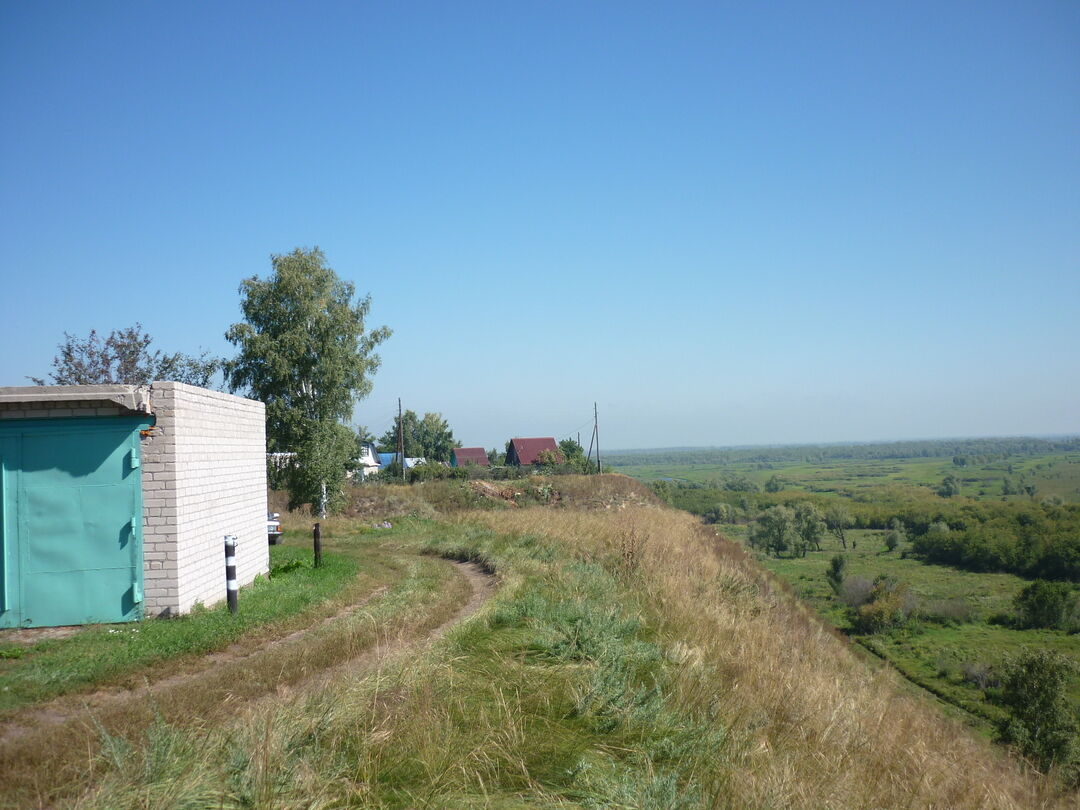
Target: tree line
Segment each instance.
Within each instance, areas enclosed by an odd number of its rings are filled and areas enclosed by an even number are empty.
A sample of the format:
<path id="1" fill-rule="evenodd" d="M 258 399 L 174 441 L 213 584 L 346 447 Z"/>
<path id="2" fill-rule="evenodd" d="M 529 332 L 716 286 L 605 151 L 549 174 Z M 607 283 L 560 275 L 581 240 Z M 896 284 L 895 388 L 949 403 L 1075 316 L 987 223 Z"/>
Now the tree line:
<path id="1" fill-rule="evenodd" d="M 1025 437 L 923 440 L 859 444 L 804 445 L 734 448 L 685 448 L 633 451 L 609 451 L 607 462 L 613 468 L 644 465 L 721 465 L 755 463 L 761 464 L 791 462 L 811 463 L 840 460 L 894 460 L 916 458 L 953 458 L 957 466 L 984 464 L 1017 456 L 1033 456 L 1080 450 L 1080 437 L 1045 439 Z"/>
<path id="2" fill-rule="evenodd" d="M 1080 504 L 1069 504 L 1052 497 L 1037 501 L 977 501 L 961 498 L 943 498 L 923 489 L 909 495 L 897 490 L 880 490 L 872 497 L 862 496 L 853 498 L 791 490 L 767 492 L 719 488 L 665 481 L 653 483 L 653 489 L 666 501 L 715 523 L 750 523 L 779 506 L 787 510 L 777 514 L 794 527 L 796 512 L 811 504 L 828 526 L 889 531 L 900 527 L 911 542 L 911 553 L 929 561 L 948 564 L 978 572 L 1008 572 L 1029 578 L 1080 581 Z"/>

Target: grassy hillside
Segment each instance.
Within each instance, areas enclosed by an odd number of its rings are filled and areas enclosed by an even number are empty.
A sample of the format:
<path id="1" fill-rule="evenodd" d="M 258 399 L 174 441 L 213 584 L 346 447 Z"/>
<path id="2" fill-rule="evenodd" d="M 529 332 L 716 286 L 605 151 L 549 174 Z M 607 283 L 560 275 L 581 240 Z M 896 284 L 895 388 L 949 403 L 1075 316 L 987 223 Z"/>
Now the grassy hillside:
<path id="1" fill-rule="evenodd" d="M 475 560 L 498 575 L 499 590 L 483 609 L 428 648 L 335 670 L 334 678 L 273 693 L 235 708 L 235 717 L 162 721 L 105 736 L 94 758 L 71 756 L 58 783 L 67 785 L 54 800 L 83 807 L 804 807 L 1065 807 L 1072 799 L 937 709 L 888 669 L 869 665 L 736 545 L 719 539 L 690 514 L 655 505 L 647 491 L 623 476 L 529 482 L 529 496 L 448 489 L 466 484 L 439 482 L 439 487 L 366 491 L 362 515 L 326 522 L 325 545 L 363 560 L 364 555 Z M 385 511 L 396 514 L 393 529 L 371 531 L 370 520 Z M 382 627 L 382 614 L 372 614 L 371 627 Z"/>

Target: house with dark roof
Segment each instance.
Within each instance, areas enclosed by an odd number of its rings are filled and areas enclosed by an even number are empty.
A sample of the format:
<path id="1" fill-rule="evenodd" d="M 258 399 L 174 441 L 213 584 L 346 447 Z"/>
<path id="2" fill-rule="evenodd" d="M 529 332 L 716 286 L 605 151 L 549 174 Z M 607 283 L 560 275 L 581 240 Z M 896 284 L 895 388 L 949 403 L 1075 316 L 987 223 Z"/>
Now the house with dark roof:
<path id="1" fill-rule="evenodd" d="M 515 438 L 511 439 L 506 458 L 506 465 L 525 466 L 539 463 L 539 457 L 542 452 L 547 451 L 554 453 L 559 463 L 563 463 L 565 459 L 560 451 L 554 437 L 538 437 L 536 438 Z"/>
<path id="2" fill-rule="evenodd" d="M 450 463 L 452 467 L 463 467 L 469 464 L 486 467 L 490 466 L 486 451 L 481 447 L 472 447 L 468 448 L 453 448 Z"/>

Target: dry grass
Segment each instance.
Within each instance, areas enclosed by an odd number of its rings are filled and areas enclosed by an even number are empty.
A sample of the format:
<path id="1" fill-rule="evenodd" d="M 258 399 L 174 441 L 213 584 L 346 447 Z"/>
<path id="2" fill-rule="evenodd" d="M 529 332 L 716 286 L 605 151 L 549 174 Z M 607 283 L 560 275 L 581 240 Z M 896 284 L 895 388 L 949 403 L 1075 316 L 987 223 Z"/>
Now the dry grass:
<path id="1" fill-rule="evenodd" d="M 719 541 L 688 515 L 670 510 L 627 508 L 615 516 L 582 512 L 529 510 L 495 516 L 478 512 L 457 520 L 551 538 L 582 558 L 599 561 L 629 582 L 668 646 L 668 656 L 679 664 L 675 701 L 684 715 L 713 717 L 729 738 L 724 755 L 717 757 L 711 772 L 697 775 L 720 805 L 744 807 L 1039 807 L 1072 801 L 1056 795 L 1052 784 L 1026 772 L 1003 752 L 902 689 L 888 669 L 873 671 L 745 556 L 739 547 Z"/>
<path id="2" fill-rule="evenodd" d="M 455 512 L 445 524 L 406 520 L 387 536 L 402 549 L 481 560 L 498 568 L 502 591 L 476 619 L 456 629 L 427 655 L 404 657 L 387 669 L 261 703 L 231 723 L 186 730 L 157 724 L 131 746 L 107 736 L 95 786 L 79 800 L 80 807 L 557 807 L 1011 808 L 1073 806 L 1075 797 L 1058 794 L 1053 780 L 1042 779 L 908 691 L 888 669 L 871 669 L 739 549 L 718 540 L 687 514 L 656 507 L 635 483 L 613 477 L 562 481 L 557 507 Z M 326 522 L 331 532 L 344 531 L 350 524 L 340 518 Z"/>

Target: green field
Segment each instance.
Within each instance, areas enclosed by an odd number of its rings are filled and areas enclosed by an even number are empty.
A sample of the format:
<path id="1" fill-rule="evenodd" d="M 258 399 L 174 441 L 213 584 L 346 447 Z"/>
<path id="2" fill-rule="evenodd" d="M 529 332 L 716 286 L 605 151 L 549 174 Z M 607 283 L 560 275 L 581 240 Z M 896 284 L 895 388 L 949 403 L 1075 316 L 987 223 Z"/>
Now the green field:
<path id="1" fill-rule="evenodd" d="M 1047 443 L 1018 440 L 985 441 L 977 446 L 960 444 L 951 449 L 939 443 L 911 444 L 912 457 L 897 458 L 891 445 L 851 447 L 851 458 L 840 458 L 845 448 L 772 448 L 725 451 L 659 451 L 652 463 L 645 452 L 608 458 L 619 471 L 642 480 L 673 505 L 722 522 L 715 527 L 721 535 L 747 544 L 757 518 L 770 508 L 812 502 L 823 511 L 839 505 L 853 516 L 846 551 L 835 537 L 825 532 L 821 549 L 802 556 L 754 551 L 757 558 L 833 625 L 863 647 L 890 662 L 910 680 L 969 713 L 972 720 L 986 728 L 1003 713 L 995 703 L 995 671 L 1007 657 L 1033 646 L 1053 648 L 1080 663 L 1080 634 L 1052 629 L 1015 629 L 1002 619 L 1014 614 L 1014 599 L 1037 572 L 1051 571 L 1051 578 L 1076 579 L 1068 548 L 1074 545 L 1080 492 L 1080 454 L 1067 442 L 1047 453 Z M 825 576 L 831 558 L 839 553 L 847 558 L 846 578 L 871 583 L 881 575 L 906 588 L 916 608 L 906 626 L 872 634 L 856 634 L 850 608 L 836 597 Z M 948 554 L 926 554 L 925 536 L 930 523 L 950 523 L 954 537 L 975 538 L 965 556 L 956 551 L 956 564 L 941 564 Z M 1009 538 L 1042 550 L 1043 563 L 1007 563 Z M 894 519 L 904 524 L 907 538 L 890 554 L 884 547 L 885 531 Z M 944 498 L 938 491 L 947 475 L 960 479 L 960 493 Z M 1080 709 L 1080 678 L 1072 686 L 1071 699 Z M 978 555 L 992 546 L 994 554 Z"/>
<path id="2" fill-rule="evenodd" d="M 1068 502 L 1080 502 L 1080 453 L 1071 452 L 1024 457 L 957 466 L 950 457 L 899 459 L 854 459 L 813 462 L 789 461 L 736 461 L 728 463 L 692 463 L 620 464 L 617 456 L 608 460 L 608 465 L 622 473 L 646 482 L 665 480 L 719 486 L 735 477 L 744 477 L 762 489 L 774 475 L 787 488 L 817 493 L 845 493 L 853 496 L 870 493 L 882 486 L 936 488 L 946 476 L 953 475 L 960 479 L 962 495 L 982 500 L 1025 501 L 1032 497 L 1021 489 L 1026 484 L 1035 485 L 1035 497 L 1057 496 Z M 1007 478 L 1018 491 L 1005 496 L 1002 491 Z"/>
<path id="3" fill-rule="evenodd" d="M 884 550 L 882 532 L 858 530 L 847 533 L 857 546 L 844 551 L 836 540 L 829 538 L 822 542 L 822 552 L 813 551 L 801 558 L 776 557 L 758 553 L 759 562 L 789 583 L 797 593 L 838 628 L 851 634 L 851 624 L 844 605 L 836 600 L 824 576 L 831 557 L 838 552 L 848 557 L 847 578 L 860 577 L 871 580 L 883 574 L 909 586 L 919 603 L 930 606 L 943 601 L 970 611 L 970 620 L 945 624 L 921 621 L 914 630 L 900 630 L 885 634 L 851 635 L 852 639 L 891 662 L 912 681 L 985 720 L 995 720 L 1003 713 L 986 698 L 985 690 L 965 677 L 965 670 L 973 674 L 985 669 L 992 670 L 1006 655 L 1018 653 L 1025 646 L 1050 646 L 1080 663 L 1080 635 L 1057 630 L 1018 630 L 988 622 L 996 614 L 1009 613 L 1015 595 L 1029 582 L 1007 573 L 977 573 L 946 566 L 923 563 L 910 556 L 903 558 L 904 545 L 889 553 Z M 732 539 L 746 539 L 746 526 L 722 527 L 719 532 Z M 1073 683 L 1072 700 L 1080 709 L 1080 678 Z"/>

